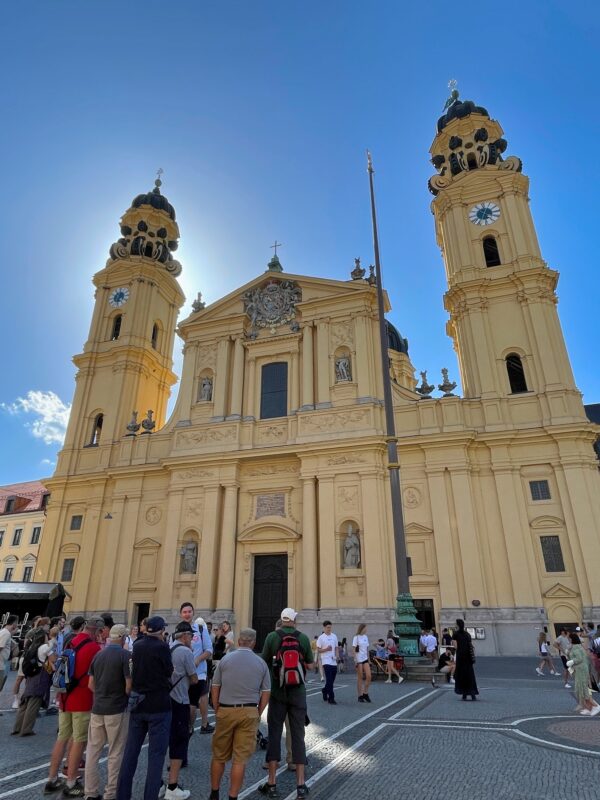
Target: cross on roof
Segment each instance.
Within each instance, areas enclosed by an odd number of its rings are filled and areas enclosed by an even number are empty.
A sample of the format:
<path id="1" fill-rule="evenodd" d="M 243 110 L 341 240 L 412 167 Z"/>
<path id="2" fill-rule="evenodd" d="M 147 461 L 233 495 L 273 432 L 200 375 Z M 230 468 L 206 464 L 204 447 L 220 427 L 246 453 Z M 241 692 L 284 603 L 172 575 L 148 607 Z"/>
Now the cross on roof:
<path id="1" fill-rule="evenodd" d="M 274 244 L 269 247 L 272 249 L 274 249 L 274 254 L 276 258 L 277 255 L 277 248 L 283 246 L 283 244 L 278 242 L 279 241 L 275 240 Z"/>

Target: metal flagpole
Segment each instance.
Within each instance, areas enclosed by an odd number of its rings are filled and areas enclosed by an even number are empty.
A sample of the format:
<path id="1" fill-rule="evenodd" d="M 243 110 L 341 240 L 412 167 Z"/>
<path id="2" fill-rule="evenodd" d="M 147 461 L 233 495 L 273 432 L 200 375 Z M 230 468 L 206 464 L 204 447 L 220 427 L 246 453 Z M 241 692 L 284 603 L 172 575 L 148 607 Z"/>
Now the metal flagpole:
<path id="1" fill-rule="evenodd" d="M 409 563 L 407 555 L 401 495 L 400 468 L 398 455 L 388 351 L 388 340 L 385 316 L 382 273 L 381 269 L 373 177 L 374 171 L 370 152 L 367 150 L 367 168 L 369 179 L 374 253 L 376 272 L 376 283 L 378 310 L 382 376 L 384 393 L 384 405 L 386 425 L 386 438 L 391 495 L 392 516 L 396 566 L 397 588 L 395 631 L 400 639 L 400 651 L 407 655 L 418 656 L 418 640 L 420 625 L 415 615 L 415 610 L 409 586 Z"/>

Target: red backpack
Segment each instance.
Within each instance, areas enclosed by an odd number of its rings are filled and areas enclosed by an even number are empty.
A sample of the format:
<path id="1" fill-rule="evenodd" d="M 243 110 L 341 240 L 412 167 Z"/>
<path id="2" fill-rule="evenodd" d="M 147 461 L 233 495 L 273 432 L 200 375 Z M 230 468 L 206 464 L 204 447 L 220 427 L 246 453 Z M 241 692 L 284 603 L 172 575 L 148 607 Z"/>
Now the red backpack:
<path id="1" fill-rule="evenodd" d="M 278 629 L 277 633 L 281 641 L 275 659 L 279 676 L 279 683 L 281 687 L 296 687 L 305 682 L 304 669 L 304 658 L 299 638 L 299 632 L 295 630 L 291 633 L 286 633 Z"/>

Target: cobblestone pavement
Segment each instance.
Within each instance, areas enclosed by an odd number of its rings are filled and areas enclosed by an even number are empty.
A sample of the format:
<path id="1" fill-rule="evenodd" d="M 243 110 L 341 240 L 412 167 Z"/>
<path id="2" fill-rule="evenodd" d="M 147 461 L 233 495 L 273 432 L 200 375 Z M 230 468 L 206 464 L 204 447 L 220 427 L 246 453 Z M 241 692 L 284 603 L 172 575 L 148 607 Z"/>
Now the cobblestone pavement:
<path id="1" fill-rule="evenodd" d="M 309 715 L 312 721 L 306 732 L 309 755 L 308 782 L 314 800 L 369 800 L 373 798 L 436 800 L 441 796 L 461 800 L 561 800 L 573 793 L 581 800 L 597 800 L 600 796 L 600 717 L 585 718 L 573 713 L 575 700 L 559 678 L 535 676 L 535 659 L 480 658 L 476 664 L 481 695 L 478 702 L 463 701 L 449 688 L 433 688 L 428 684 L 384 685 L 380 680 L 371 686 L 372 705 L 357 703 L 353 673 L 338 675 L 336 708 L 322 703 L 319 680 L 312 677 L 309 686 Z M 42 797 L 50 751 L 56 734 L 57 717 L 38 718 L 36 738 L 22 739 L 9 737 L 15 713 L 5 709 L 12 698 L 10 682 L 0 696 L 0 742 L 0 799 L 28 800 Z M 210 758 L 210 736 L 195 734 L 190 743 L 190 766 L 182 772 L 182 783 L 192 791 L 191 800 L 209 797 L 208 766 Z M 266 775 L 262 767 L 265 752 L 258 750 L 249 765 L 240 799 L 260 797 L 256 788 Z M 281 800 L 295 799 L 294 775 L 282 769 L 278 781 Z M 142 753 L 133 800 L 142 800 L 146 750 Z M 224 783 L 221 798 L 228 797 Z"/>

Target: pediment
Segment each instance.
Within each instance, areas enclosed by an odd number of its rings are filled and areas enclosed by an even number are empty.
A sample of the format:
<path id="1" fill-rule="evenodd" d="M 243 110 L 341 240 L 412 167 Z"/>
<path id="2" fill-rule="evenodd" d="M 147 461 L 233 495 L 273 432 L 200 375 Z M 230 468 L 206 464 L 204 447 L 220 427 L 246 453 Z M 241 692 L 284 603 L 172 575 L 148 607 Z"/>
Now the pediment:
<path id="1" fill-rule="evenodd" d="M 544 597 L 549 598 L 570 598 L 572 599 L 580 597 L 579 593 L 567 587 L 560 583 L 557 583 L 545 592 L 544 593 Z"/>
<path id="2" fill-rule="evenodd" d="M 238 317 L 242 320 L 246 317 L 244 306 L 244 294 L 271 281 L 293 281 L 300 289 L 301 297 L 296 306 L 299 312 L 297 316 L 301 317 L 302 307 L 318 301 L 335 300 L 338 308 L 343 305 L 344 298 L 351 300 L 358 295 L 373 296 L 373 289 L 365 280 L 345 281 L 312 277 L 286 273 L 277 273 L 267 271 L 201 310 L 190 315 L 180 323 L 179 330 L 184 334 L 184 338 L 199 325 L 205 330 L 207 323 L 217 323 L 218 321 Z M 389 310 L 389 300 L 387 304 Z"/>
<path id="3" fill-rule="evenodd" d="M 6 564 L 15 564 L 18 562 L 18 558 L 16 556 L 12 555 L 7 555 L 2 561 Z"/>
<path id="4" fill-rule="evenodd" d="M 37 558 L 34 554 L 30 553 L 29 553 L 23 557 L 22 561 L 26 563 L 33 563 L 37 562 Z"/>
<path id="5" fill-rule="evenodd" d="M 237 538 L 239 542 L 246 542 L 251 541 L 256 542 L 295 541 L 301 538 L 298 533 L 286 526 L 272 522 L 261 520 L 260 523 L 253 524 L 240 533 Z"/>
<path id="6" fill-rule="evenodd" d="M 134 544 L 134 549 L 158 549 L 161 547 L 161 543 L 151 538 L 147 537 L 139 541 Z"/>
<path id="7" fill-rule="evenodd" d="M 564 528 L 565 524 L 564 521 L 559 518 L 551 516 L 545 515 L 536 518 L 532 520 L 530 524 L 533 529 L 537 529 L 560 528 Z"/>
<path id="8" fill-rule="evenodd" d="M 434 533 L 431 529 L 414 522 L 411 522 L 405 526 L 405 530 L 406 534 L 431 535 Z"/>

